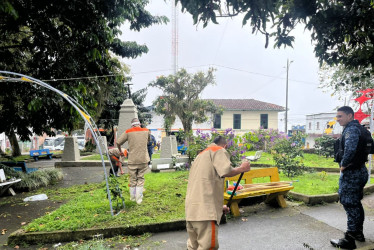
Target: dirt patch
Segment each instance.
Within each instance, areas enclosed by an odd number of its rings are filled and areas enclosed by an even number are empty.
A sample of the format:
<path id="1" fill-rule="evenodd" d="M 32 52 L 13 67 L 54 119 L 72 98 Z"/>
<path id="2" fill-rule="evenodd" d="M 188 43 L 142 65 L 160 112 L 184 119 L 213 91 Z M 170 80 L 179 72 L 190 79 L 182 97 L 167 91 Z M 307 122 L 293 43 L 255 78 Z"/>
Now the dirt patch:
<path id="1" fill-rule="evenodd" d="M 23 199 L 34 194 L 28 193 L 22 193 L 12 197 L 0 197 L 0 230 L 6 234 L 0 234 L 0 247 L 2 246 L 6 247 L 8 236 L 13 232 L 21 228 L 25 224 L 29 223 L 33 220 L 42 216 L 49 212 L 52 212 L 64 203 L 60 201 L 53 201 L 49 200 L 28 202 L 23 202 Z"/>

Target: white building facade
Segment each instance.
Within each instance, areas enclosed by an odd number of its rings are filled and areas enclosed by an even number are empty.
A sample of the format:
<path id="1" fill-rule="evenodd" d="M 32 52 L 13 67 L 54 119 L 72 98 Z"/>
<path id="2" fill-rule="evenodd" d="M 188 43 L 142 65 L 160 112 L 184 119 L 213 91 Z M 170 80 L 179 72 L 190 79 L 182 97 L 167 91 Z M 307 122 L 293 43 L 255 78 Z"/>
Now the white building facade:
<path id="1" fill-rule="evenodd" d="M 223 109 L 223 113 L 221 115 L 207 114 L 208 118 L 207 122 L 196 124 L 198 123 L 193 123 L 192 127 L 193 131 L 200 130 L 203 132 L 210 132 L 213 128 L 218 131 L 232 128 L 238 134 L 242 134 L 261 127 L 265 129 L 278 129 L 278 113 L 284 111 L 284 107 L 274 104 L 264 102 L 252 99 L 207 99 Z M 164 126 L 164 120 L 163 116 L 157 115 L 150 106 L 150 113 L 152 116 L 152 122 L 147 127 L 155 137 L 157 141 L 161 141 L 161 138 L 166 135 L 163 128 Z M 181 129 L 184 129 L 182 123 L 177 116 L 175 123 L 172 125 L 171 132 L 177 132 Z"/>
<path id="2" fill-rule="evenodd" d="M 325 113 L 321 113 L 306 115 L 306 133 L 307 135 L 305 143 L 305 148 L 314 148 L 315 143 L 315 139 L 320 137 L 324 135 L 328 135 L 336 138 L 340 136 L 344 128 L 338 124 L 335 119 L 336 117 L 336 112 L 327 112 Z"/>

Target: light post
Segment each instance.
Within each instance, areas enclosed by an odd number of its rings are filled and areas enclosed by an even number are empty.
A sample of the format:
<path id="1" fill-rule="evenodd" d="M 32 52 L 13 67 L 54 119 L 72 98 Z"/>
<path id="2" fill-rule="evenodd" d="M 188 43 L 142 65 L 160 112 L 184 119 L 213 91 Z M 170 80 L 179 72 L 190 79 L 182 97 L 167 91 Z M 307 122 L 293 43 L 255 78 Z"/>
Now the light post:
<path id="1" fill-rule="evenodd" d="M 287 59 L 287 65 L 286 69 L 287 73 L 286 80 L 286 104 L 285 121 L 285 134 L 289 133 L 288 132 L 287 126 L 288 120 L 288 80 L 289 68 L 290 64 L 294 61 L 289 61 L 289 59 Z"/>

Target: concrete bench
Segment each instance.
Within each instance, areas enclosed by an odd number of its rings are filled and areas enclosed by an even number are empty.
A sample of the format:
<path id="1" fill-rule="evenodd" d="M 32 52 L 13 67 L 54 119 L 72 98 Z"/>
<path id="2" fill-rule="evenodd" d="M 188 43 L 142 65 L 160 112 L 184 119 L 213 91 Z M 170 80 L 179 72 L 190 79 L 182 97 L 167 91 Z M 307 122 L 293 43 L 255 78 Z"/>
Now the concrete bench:
<path id="1" fill-rule="evenodd" d="M 260 159 L 262 155 L 262 152 L 264 151 L 256 151 L 255 155 L 253 156 L 247 156 L 246 158 L 251 161 L 256 161 Z"/>
<path id="2" fill-rule="evenodd" d="M 15 194 L 14 190 L 10 187 L 14 184 L 21 181 L 21 179 L 17 179 L 15 180 L 3 182 L 0 183 L 0 196 L 7 191 L 9 191 L 10 194 L 14 196 Z"/>
<path id="3" fill-rule="evenodd" d="M 52 157 L 53 153 L 50 153 L 49 149 L 42 149 L 40 150 L 31 150 L 30 152 L 30 156 L 34 158 L 35 161 L 38 161 L 40 156 L 47 156 L 48 159 L 52 159 Z"/>
<path id="4" fill-rule="evenodd" d="M 176 157 L 175 160 L 172 159 L 174 158 L 166 158 L 152 159 L 152 170 L 153 172 L 157 172 L 164 169 L 173 169 L 174 167 L 174 162 L 172 161 L 175 161 L 176 165 L 178 163 L 187 163 L 188 161 L 188 157 Z"/>
<path id="5" fill-rule="evenodd" d="M 279 177 L 278 168 L 275 167 L 273 168 L 255 169 L 248 172 L 244 173 L 242 180 L 245 184 L 243 189 L 236 192 L 232 200 L 230 208 L 231 212 L 234 216 L 240 216 L 239 207 L 239 203 L 242 199 L 252 197 L 266 195 L 265 203 L 276 203 L 283 208 L 287 206 L 284 196 L 292 189 L 295 188 L 288 182 L 281 182 Z M 225 179 L 224 200 L 224 204 L 227 204 L 229 199 L 231 195 L 227 192 L 228 184 L 231 181 L 235 182 L 239 179 L 239 175 L 232 177 L 226 177 Z M 256 178 L 260 178 L 262 177 L 270 177 L 270 183 L 264 183 L 252 184 L 252 180 Z"/>

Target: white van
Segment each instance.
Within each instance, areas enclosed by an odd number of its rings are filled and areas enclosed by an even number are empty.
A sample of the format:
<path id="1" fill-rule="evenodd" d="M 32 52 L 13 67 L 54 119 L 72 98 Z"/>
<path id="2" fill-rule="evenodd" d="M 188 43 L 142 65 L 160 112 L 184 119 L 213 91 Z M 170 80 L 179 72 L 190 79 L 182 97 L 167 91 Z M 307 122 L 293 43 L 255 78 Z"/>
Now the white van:
<path id="1" fill-rule="evenodd" d="M 55 148 L 65 141 L 65 137 L 61 136 L 62 137 L 47 137 L 44 142 L 43 145 L 43 149 L 56 150 L 58 150 Z"/>
<path id="2" fill-rule="evenodd" d="M 85 137 L 83 136 L 76 136 L 79 150 L 83 150 L 85 146 Z"/>

